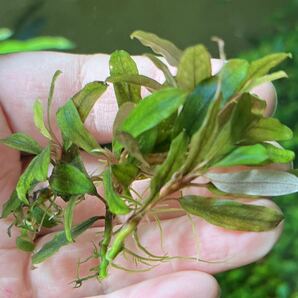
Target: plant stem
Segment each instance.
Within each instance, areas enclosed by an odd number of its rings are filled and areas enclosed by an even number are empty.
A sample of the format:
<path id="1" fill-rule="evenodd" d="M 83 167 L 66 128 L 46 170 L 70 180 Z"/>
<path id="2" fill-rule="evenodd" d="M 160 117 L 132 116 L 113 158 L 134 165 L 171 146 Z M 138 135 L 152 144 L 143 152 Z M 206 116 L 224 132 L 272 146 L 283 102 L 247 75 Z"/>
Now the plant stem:
<path id="1" fill-rule="evenodd" d="M 104 232 L 103 239 L 101 242 L 100 253 L 100 261 L 98 276 L 99 279 L 103 279 L 108 276 L 107 275 L 107 268 L 109 264 L 109 262 L 106 257 L 107 252 L 109 244 L 110 244 L 112 233 L 112 224 L 113 216 L 111 212 L 110 213 L 108 209 L 106 209 L 105 222 L 105 228 Z"/>

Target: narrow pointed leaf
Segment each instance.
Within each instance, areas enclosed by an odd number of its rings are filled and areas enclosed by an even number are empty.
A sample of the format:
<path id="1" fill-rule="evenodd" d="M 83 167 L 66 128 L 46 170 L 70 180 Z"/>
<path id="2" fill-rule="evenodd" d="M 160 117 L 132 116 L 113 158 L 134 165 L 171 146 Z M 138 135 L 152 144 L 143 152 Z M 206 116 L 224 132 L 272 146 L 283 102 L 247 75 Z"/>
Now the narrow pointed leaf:
<path id="1" fill-rule="evenodd" d="M 118 128 L 128 116 L 130 113 L 135 107 L 136 106 L 135 103 L 131 102 L 125 102 L 120 106 L 113 124 L 113 135 L 115 138 Z"/>
<path id="2" fill-rule="evenodd" d="M 95 195 L 97 192 L 95 187 L 92 181 L 86 174 L 81 171 L 76 167 L 70 164 L 62 163 L 56 165 L 50 178 L 50 184 L 53 191 L 60 195 L 67 195 L 71 196 L 89 194 Z"/>
<path id="3" fill-rule="evenodd" d="M 247 79 L 249 80 L 258 78 L 267 74 L 271 69 L 279 64 L 288 58 L 291 58 L 291 54 L 285 53 L 274 53 L 254 61 L 250 64 L 248 77 Z"/>
<path id="4" fill-rule="evenodd" d="M 183 103 L 185 99 L 185 93 L 179 89 L 173 88 L 167 88 L 158 91 L 151 95 L 143 99 L 136 107 L 128 116 L 124 121 L 118 130 L 127 132 L 131 134 L 135 138 L 139 136 L 146 131 L 156 126 L 164 120 L 171 116 Z"/>
<path id="5" fill-rule="evenodd" d="M 0 143 L 4 144 L 14 149 L 28 153 L 35 154 L 39 154 L 42 150 L 41 146 L 32 138 L 24 133 L 18 133 L 20 132 L 16 133 L 15 133 L 4 139 L 0 139 Z"/>
<path id="6" fill-rule="evenodd" d="M 150 188 L 152 193 L 157 193 L 163 185 L 164 185 L 172 178 L 173 174 L 179 170 L 185 161 L 188 143 L 188 138 L 185 132 L 181 132 L 172 142 L 166 159 L 156 170 L 156 172 L 151 182 Z"/>
<path id="7" fill-rule="evenodd" d="M 194 89 L 200 82 L 207 78 L 211 77 L 211 58 L 209 53 L 206 48 L 202 45 L 198 45 L 193 47 L 188 48 L 184 51 L 179 64 L 177 73 L 177 77 L 178 86 L 185 90 L 190 91 Z"/>
<path id="8" fill-rule="evenodd" d="M 48 146 L 30 162 L 30 163 L 19 179 L 16 188 L 17 194 L 20 200 L 25 203 L 28 204 L 26 196 L 29 191 L 39 182 L 46 181 L 48 174 L 48 169 L 50 162 L 50 147 Z"/>
<path id="9" fill-rule="evenodd" d="M 154 34 L 142 31 L 134 31 L 131 35 L 131 39 L 135 38 L 139 40 L 144 46 L 148 46 L 149 47 L 157 54 L 159 54 L 163 56 L 171 66 L 178 66 L 180 58 L 182 54 L 182 51 L 178 48 L 171 42 L 165 39 L 163 39 Z"/>
<path id="10" fill-rule="evenodd" d="M 101 149 L 97 142 L 84 126 L 79 113 L 75 106 L 74 101 L 68 101 L 65 105 L 58 110 L 57 115 L 57 122 L 60 129 L 64 138 L 77 145 L 83 149 L 87 152 L 94 154 L 94 149 Z M 70 145 L 69 142 L 65 150 L 69 149 Z"/>
<path id="11" fill-rule="evenodd" d="M 117 215 L 121 215 L 126 214 L 130 212 L 130 208 L 126 205 L 123 198 L 115 192 L 113 185 L 112 178 L 112 173 L 111 168 L 107 168 L 104 172 L 103 174 L 103 178 L 104 192 L 105 199 L 109 208 L 110 212 Z"/>
<path id="12" fill-rule="evenodd" d="M 68 202 L 66 207 L 64 211 L 64 229 L 66 238 L 68 242 L 73 242 L 72 233 L 71 231 L 73 219 L 73 214 L 76 203 L 78 198 L 75 196 L 73 196 Z"/>
<path id="13" fill-rule="evenodd" d="M 42 104 L 40 100 L 36 100 L 33 107 L 34 111 L 34 123 L 37 128 L 38 128 L 42 135 L 49 139 L 51 139 L 51 135 L 47 128 L 46 128 L 44 120 L 44 113 Z"/>
<path id="14" fill-rule="evenodd" d="M 100 97 L 106 90 L 107 89 L 107 85 L 102 82 L 96 81 L 87 84 L 76 94 L 72 97 L 72 99 L 77 109 L 81 119 L 83 123 L 84 123 L 86 119 L 94 105 Z"/>
<path id="15" fill-rule="evenodd" d="M 110 58 L 109 64 L 110 70 L 110 76 L 134 75 L 138 75 L 138 71 L 137 66 L 133 59 L 131 57 L 126 51 L 121 50 L 113 52 Z M 131 84 L 128 82 L 119 81 L 114 83 L 114 90 L 117 100 L 119 108 L 123 103 L 128 102 L 133 102 L 137 103 L 141 98 L 141 85 Z"/>
<path id="16" fill-rule="evenodd" d="M 276 227 L 283 219 L 282 213 L 274 209 L 261 206 L 243 204 L 235 201 L 217 199 L 215 198 L 208 198 L 196 196 L 188 196 L 180 198 L 180 204 L 183 209 L 192 214 L 200 217 L 212 224 L 232 230 L 261 232 L 270 230 Z"/>
<path id="17" fill-rule="evenodd" d="M 177 87 L 177 84 L 175 79 L 169 69 L 167 65 L 161 61 L 158 57 L 152 54 L 147 53 L 147 54 L 143 55 L 145 56 L 151 60 L 157 68 L 163 72 L 164 76 L 165 76 L 166 82 L 169 85 L 167 86 Z"/>
<path id="18" fill-rule="evenodd" d="M 66 237 L 65 231 L 61 231 L 56 234 L 50 241 L 43 245 L 41 249 L 32 256 L 32 261 L 33 265 L 38 264 L 42 262 L 48 258 L 53 255 L 62 247 L 68 244 L 70 244 L 69 243 Z M 99 216 L 95 216 L 90 218 L 76 226 L 72 228 L 71 232 L 72 236 L 72 239 L 75 239 L 93 225 L 96 221 L 100 219 L 100 217 Z"/>
<path id="19" fill-rule="evenodd" d="M 50 90 L 48 98 L 48 114 L 50 111 L 53 99 L 54 92 L 55 88 L 56 81 L 58 77 L 62 74 L 62 71 L 58 70 L 54 73 L 52 80 L 50 88 Z M 49 118 L 48 121 L 50 120 Z"/>
<path id="20" fill-rule="evenodd" d="M 3 205 L 2 214 L 1 213 L 1 218 L 7 218 L 9 215 L 10 214 L 15 211 L 21 206 L 21 202 L 17 195 L 17 192 L 15 191 L 14 190 L 10 197 Z"/>
<path id="21" fill-rule="evenodd" d="M 238 194 L 242 194 L 264 196 L 277 196 L 289 194 L 293 193 L 298 191 L 298 179 L 296 176 L 286 172 L 270 170 L 268 169 L 256 169 L 252 170 L 244 171 L 232 173 L 207 173 L 206 175 L 211 181 L 218 189 L 227 193 Z"/>
<path id="22" fill-rule="evenodd" d="M 135 74 L 122 74 L 120 75 L 113 75 L 107 78 L 106 81 L 109 82 L 114 83 L 114 86 L 120 83 L 123 84 L 128 84 L 132 86 L 141 86 L 145 87 L 152 92 L 158 90 L 159 90 L 163 87 L 160 83 L 155 80 L 143 75 Z"/>

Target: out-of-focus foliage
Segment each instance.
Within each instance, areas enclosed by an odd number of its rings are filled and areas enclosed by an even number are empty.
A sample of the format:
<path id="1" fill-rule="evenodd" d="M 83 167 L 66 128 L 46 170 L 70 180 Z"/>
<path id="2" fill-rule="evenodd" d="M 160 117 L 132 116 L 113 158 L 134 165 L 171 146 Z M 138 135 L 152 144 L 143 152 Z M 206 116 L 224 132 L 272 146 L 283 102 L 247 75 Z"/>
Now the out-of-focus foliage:
<path id="1" fill-rule="evenodd" d="M 18 52 L 30 51 L 47 50 L 51 49 L 60 50 L 68 50 L 73 48 L 74 44 L 66 38 L 60 37 L 52 37 L 48 36 L 42 37 L 38 37 L 25 40 L 17 40 L 13 39 L 13 33 L 10 29 L 6 28 L 0 28 L 0 54 L 6 54 Z"/>
<path id="2" fill-rule="evenodd" d="M 292 195 L 281 198 L 277 198 L 279 204 L 285 215 L 285 229 L 278 243 L 269 256 L 255 264 L 250 265 L 242 268 L 218 275 L 217 277 L 220 283 L 222 290 L 222 297 L 235 298 L 298 298 L 298 212 L 297 195 Z M 275 85 L 277 89 L 279 101 L 277 113 L 279 118 L 293 129 L 295 135 L 294 139 L 286 143 L 287 148 L 295 151 L 298 157 L 298 122 L 297 120 L 298 110 L 298 22 L 296 16 L 298 9 L 298 0 L 287 1 L 286 8 L 282 11 L 277 12 L 272 19 L 272 25 L 276 30 L 273 35 L 262 40 L 256 41 L 256 49 L 242 55 L 246 58 L 255 59 L 273 52 L 291 52 L 294 58 L 283 64 L 283 68 L 289 74 L 289 79 L 277 81 Z"/>

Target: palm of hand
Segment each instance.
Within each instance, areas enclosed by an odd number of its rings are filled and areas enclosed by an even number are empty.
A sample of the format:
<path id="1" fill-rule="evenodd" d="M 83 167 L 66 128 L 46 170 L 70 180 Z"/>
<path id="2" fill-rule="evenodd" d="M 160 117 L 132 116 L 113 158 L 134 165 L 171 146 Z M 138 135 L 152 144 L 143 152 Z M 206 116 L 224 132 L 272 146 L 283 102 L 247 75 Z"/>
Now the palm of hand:
<path id="1" fill-rule="evenodd" d="M 92 240 L 96 242 L 100 241 L 100 227 L 95 227 L 89 230 L 74 243 L 63 248 L 56 254 L 33 270 L 31 270 L 30 254 L 19 251 L 15 246 L 16 230 L 12 230 L 12 237 L 8 238 L 6 232 L 13 219 L 0 219 L 1 240 L 0 245 L 0 296 L 5 298 L 58 297 L 87 297 L 97 295 L 101 297 L 205 297 L 216 297 L 218 293 L 218 286 L 211 274 L 237 267 L 257 260 L 268 252 L 279 236 L 281 227 L 269 232 L 257 233 L 237 232 L 227 231 L 209 224 L 199 219 L 194 219 L 199 246 L 200 259 L 211 261 L 211 263 L 190 261 L 180 259 L 165 263 L 147 272 L 132 274 L 116 269 L 111 269 L 108 278 L 101 283 L 93 279 L 85 282 L 79 289 L 74 289 L 71 283 L 76 277 L 76 263 L 90 255 L 93 249 Z M 0 57 L 0 138 L 6 137 L 13 131 L 23 131 L 35 137 L 39 142 L 44 142 L 33 126 L 32 104 L 37 97 L 46 100 L 51 77 L 56 69 L 62 69 L 63 75 L 58 82 L 55 95 L 54 110 L 89 81 L 105 79 L 108 75 L 108 57 L 104 55 L 80 56 L 51 53 L 29 54 L 31 53 Z M 162 219 L 164 238 L 163 251 L 160 244 L 160 232 L 157 223 L 144 223 L 140 229 L 142 244 L 156 254 L 162 255 L 164 250 L 170 256 L 193 256 L 197 254 L 196 243 L 191 224 L 185 215 Z M 87 127 L 101 143 L 110 142 L 113 119 L 116 113 L 116 106 L 112 90 L 108 90 L 87 120 Z M 1 205 L 7 200 L 15 186 L 24 164 L 18 152 L 0 145 L 0 195 Z M 75 224 L 93 215 L 102 215 L 104 212 L 102 203 L 90 197 L 75 210 Z M 136 56 L 141 72 L 152 77 L 159 77 L 160 73 L 150 63 Z M 268 101 L 269 110 L 273 105 L 275 95 L 272 87 L 267 85 L 255 91 Z M 47 231 L 38 238 L 38 247 L 49 240 L 55 232 Z M 95 265 L 94 261 L 88 261 L 81 266 L 81 274 L 86 276 L 90 267 Z M 90 171 L 97 167 L 94 160 L 85 158 Z M 124 257 L 118 257 L 117 263 L 127 267 L 129 263 Z M 259 204 L 272 204 L 265 200 L 259 200 Z M 144 185 L 136 185 L 140 190 L 144 189 Z M 129 245 L 133 246 L 133 242 L 129 240 Z"/>

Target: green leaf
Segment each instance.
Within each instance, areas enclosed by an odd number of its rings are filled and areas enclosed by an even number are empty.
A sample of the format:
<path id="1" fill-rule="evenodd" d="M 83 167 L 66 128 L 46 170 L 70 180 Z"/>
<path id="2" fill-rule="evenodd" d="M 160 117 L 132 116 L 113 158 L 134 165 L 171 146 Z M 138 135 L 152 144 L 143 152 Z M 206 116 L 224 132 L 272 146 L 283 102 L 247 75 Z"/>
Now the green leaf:
<path id="1" fill-rule="evenodd" d="M 52 104 L 53 98 L 55 87 L 56 81 L 58 77 L 62 74 L 62 71 L 58 70 L 54 73 L 54 74 L 51 82 L 50 89 L 48 97 L 48 102 L 47 100 L 48 106 L 48 123 L 50 120 L 50 116 L 49 118 L 50 113 L 50 109 Z M 50 122 L 49 125 L 50 127 Z"/>
<path id="2" fill-rule="evenodd" d="M 262 84 L 283 78 L 288 78 L 288 74 L 283 71 L 279 71 L 260 77 L 259 77 L 250 81 L 249 85 L 248 83 L 247 85 L 243 91 L 246 92 L 250 91 L 253 88 Z"/>
<path id="3" fill-rule="evenodd" d="M 223 66 L 218 76 L 221 76 L 222 84 L 221 89 L 223 97 L 223 103 L 227 102 L 229 99 L 236 95 L 236 94 L 240 89 L 245 81 L 247 77 L 249 69 L 249 64 L 246 60 L 240 59 L 231 59 Z"/>
<path id="4" fill-rule="evenodd" d="M 262 165 L 268 163 L 289 163 L 294 159 L 295 155 L 292 151 L 279 148 L 270 144 L 263 143 L 265 144 L 259 144 L 247 146 L 242 146 L 238 147 L 222 159 L 213 165 L 213 167 L 226 167 L 242 165 L 251 165 L 249 166 L 258 165 Z"/>
<path id="5" fill-rule="evenodd" d="M 168 86 L 177 87 L 177 84 L 175 79 L 169 69 L 167 65 L 160 60 L 159 58 L 152 54 L 151 54 L 148 53 L 143 55 L 145 56 L 151 60 L 158 69 L 162 71 L 164 75 Z"/>
<path id="6" fill-rule="evenodd" d="M 98 193 L 97 192 L 95 187 L 91 179 L 84 173 L 76 167 L 70 164 L 62 163 L 56 165 L 51 176 L 49 181 L 52 189 L 54 191 L 58 194 L 63 196 L 67 195 L 74 196 L 79 195 L 90 194 L 94 195 Z"/>
<path id="7" fill-rule="evenodd" d="M 274 53 L 254 61 L 250 64 L 248 77 L 247 80 L 250 80 L 258 78 L 267 74 L 272 68 L 283 62 L 285 59 L 293 57 L 288 53 Z"/>
<path id="8" fill-rule="evenodd" d="M 66 207 L 64 210 L 64 229 L 66 238 L 68 242 L 73 242 L 71 228 L 72 228 L 73 216 L 74 209 L 78 198 L 75 196 L 73 196 L 68 202 Z"/>
<path id="9" fill-rule="evenodd" d="M 135 74 L 123 74 L 119 75 L 113 75 L 107 78 L 106 81 L 113 83 L 116 87 L 117 89 L 117 84 L 127 84 L 133 86 L 141 86 L 145 87 L 152 92 L 158 90 L 159 90 L 163 87 L 160 83 L 155 80 L 143 75 Z M 139 99 L 141 98 L 140 96 Z"/>
<path id="10" fill-rule="evenodd" d="M 17 192 L 14 190 L 11 195 L 9 199 L 3 204 L 2 215 L 1 213 L 1 218 L 7 218 L 9 215 L 10 214 L 14 212 L 21 206 L 21 202 L 17 195 Z"/>
<path id="11" fill-rule="evenodd" d="M 139 144 L 137 140 L 128 133 L 126 132 L 118 132 L 116 136 L 117 139 L 124 147 L 130 154 L 131 156 L 135 158 L 139 161 L 147 166 L 149 166 L 149 165 L 144 158 L 141 152 Z"/>
<path id="12" fill-rule="evenodd" d="M 26 204 L 28 204 L 28 201 L 26 197 L 27 193 L 39 182 L 45 181 L 48 176 L 48 170 L 50 162 L 50 147 L 48 146 L 32 160 L 26 169 L 20 177 L 16 187 L 17 194 L 20 200 Z"/>
<path id="13" fill-rule="evenodd" d="M 112 172 L 110 167 L 109 167 L 104 171 L 103 176 L 104 196 L 107 203 L 109 209 L 111 213 L 118 215 L 121 215 L 126 214 L 130 212 L 130 208 L 126 205 L 122 197 L 116 193 L 113 186 L 112 177 Z"/>
<path id="14" fill-rule="evenodd" d="M 100 97 L 106 90 L 107 86 L 104 82 L 95 81 L 85 85 L 81 90 L 72 97 L 72 100 L 74 103 L 80 116 L 82 122 L 84 123 L 86 119 L 94 105 Z"/>
<path id="15" fill-rule="evenodd" d="M 185 102 L 181 111 L 175 122 L 174 131 L 175 136 L 179 134 L 184 128 L 190 137 L 200 128 L 203 122 L 210 105 L 213 101 L 217 86 L 217 78 L 213 77 L 213 78 L 206 80 L 198 85 L 186 98 Z"/>
<path id="16" fill-rule="evenodd" d="M 33 217 L 38 224 L 42 224 L 42 226 L 47 228 L 51 228 L 58 225 L 58 223 L 52 215 L 47 209 L 47 207 L 40 208 L 42 207 L 38 206 L 34 206 L 31 211 Z"/>
<path id="17" fill-rule="evenodd" d="M 66 237 L 65 231 L 61 231 L 54 236 L 52 240 L 51 240 L 45 244 L 43 246 L 39 251 L 32 256 L 32 263 L 33 265 L 41 263 L 49 257 L 53 255 L 62 247 L 68 244 L 70 244 L 69 243 Z M 99 216 L 95 216 L 90 218 L 78 225 L 72 228 L 71 232 L 72 236 L 72 239 L 75 239 L 93 225 L 93 223 L 100 219 L 100 217 Z"/>
<path id="18" fill-rule="evenodd" d="M 176 79 L 177 77 L 177 82 L 179 87 L 183 89 L 188 91 L 192 91 L 199 83 L 205 79 L 209 78 L 211 75 L 211 58 L 209 53 L 206 48 L 202 45 L 196 45 L 188 48 L 184 51 L 179 64 Z"/>
<path id="19" fill-rule="evenodd" d="M 42 135 L 49 139 L 51 139 L 51 135 L 47 128 L 46 128 L 44 120 L 44 113 L 42 104 L 40 100 L 36 100 L 33 107 L 34 111 L 34 123 L 37 128 L 38 128 Z"/>
<path id="20" fill-rule="evenodd" d="M 152 193 L 156 194 L 160 189 L 164 185 L 172 178 L 173 174 L 177 172 L 185 162 L 186 155 L 188 143 L 188 138 L 185 132 L 181 132 L 172 142 L 166 159 L 163 164 L 157 167 L 156 172 L 153 178 L 152 177 L 150 188 Z"/>
<path id="21" fill-rule="evenodd" d="M 0 143 L 4 144 L 14 149 L 28 153 L 35 154 L 39 154 L 42 150 L 41 146 L 33 139 L 29 136 L 23 133 L 15 133 L 4 139 L 0 139 Z"/>
<path id="22" fill-rule="evenodd" d="M 123 184 L 122 185 L 127 187 L 133 182 L 139 171 L 137 167 L 133 164 L 128 162 L 123 162 L 125 163 L 113 164 L 111 167 L 112 173 L 119 183 Z"/>
<path id="23" fill-rule="evenodd" d="M 263 145 L 266 149 L 270 160 L 275 163 L 288 163 L 294 160 L 295 156 L 295 152 L 274 146 L 274 145 L 268 143 L 264 143 Z"/>
<path id="24" fill-rule="evenodd" d="M 211 181 L 218 189 L 227 193 L 238 194 L 242 194 L 264 196 L 277 196 L 294 193 L 298 191 L 298 178 L 295 176 L 289 173 L 281 171 L 277 171 L 266 169 L 255 169 L 251 170 L 231 173 L 207 173 L 206 175 Z"/>
<path id="25" fill-rule="evenodd" d="M 281 123 L 278 119 L 272 118 L 261 118 L 250 126 L 246 133 L 243 141 L 247 142 L 248 143 L 254 142 L 273 141 L 283 141 L 292 139 L 293 135 L 291 129 Z"/>
<path id="26" fill-rule="evenodd" d="M 70 164 L 75 167 L 79 169 L 79 170 L 87 175 L 87 172 L 85 168 L 84 164 L 80 155 L 80 152 L 79 147 L 73 144 L 68 150 L 62 152 L 61 161 L 65 163 Z"/>
<path id="27" fill-rule="evenodd" d="M 16 239 L 16 244 L 17 248 L 23 251 L 28 252 L 32 252 L 34 250 L 35 246 L 35 245 L 29 238 L 22 236 L 18 236 Z"/>
<path id="28" fill-rule="evenodd" d="M 243 204 L 235 201 L 201 197 L 197 196 L 185 196 L 180 199 L 180 204 L 183 209 L 192 214 L 201 217 L 210 223 L 227 229 L 243 231 L 253 231 L 258 232 L 271 230 L 277 226 L 284 218 L 281 212 L 274 209 L 261 206 Z"/>
<path id="29" fill-rule="evenodd" d="M 23 40 L 8 40 L 0 44 L 0 54 L 6 54 L 19 52 L 34 51 L 47 50 L 51 49 L 62 50 L 68 50 L 74 48 L 74 44 L 70 41 L 62 37 L 39 37 L 21 41 Z"/>
<path id="30" fill-rule="evenodd" d="M 97 142 L 94 138 L 83 125 L 80 115 L 73 101 L 68 101 L 65 105 L 58 110 L 57 115 L 57 121 L 58 125 L 61 130 L 63 137 L 67 139 L 73 143 L 77 145 L 89 153 L 94 154 L 94 149 L 101 149 Z M 66 150 L 71 146 L 69 145 L 64 149 Z"/>
<path id="31" fill-rule="evenodd" d="M 167 40 L 161 38 L 154 34 L 142 31 L 134 31 L 131 35 L 131 39 L 135 38 L 139 40 L 144 46 L 148 46 L 149 47 L 157 54 L 159 54 L 163 56 L 171 66 L 178 66 L 180 59 L 182 55 L 182 51 L 178 48 L 171 42 Z"/>
<path id="32" fill-rule="evenodd" d="M 121 50 L 113 52 L 110 58 L 109 64 L 110 68 L 110 76 L 133 75 L 138 75 L 138 71 L 137 66 L 133 59 L 131 57 L 126 51 Z M 141 85 L 131 84 L 128 82 L 123 82 L 119 81 L 114 83 L 114 90 L 117 100 L 119 108 L 123 103 L 128 102 L 134 102 L 136 103 L 140 101 L 141 97 Z"/>
<path id="33" fill-rule="evenodd" d="M 205 157 L 205 152 L 208 152 L 212 146 L 217 133 L 218 127 L 217 118 L 220 110 L 221 98 L 219 97 L 209 105 L 208 110 L 200 128 L 196 133 L 194 133 L 191 139 L 189 147 L 189 153 L 187 157 L 184 165 L 182 171 L 185 174 L 194 169 Z"/>
<path id="34" fill-rule="evenodd" d="M 178 89 L 174 88 L 167 88 L 158 91 L 150 95 L 142 100 L 136 107 L 128 116 L 121 125 L 118 130 L 128 132 L 135 138 L 139 136 L 146 131 L 156 126 L 176 112 L 183 103 L 185 99 L 185 93 Z"/>
<path id="35" fill-rule="evenodd" d="M 259 144 L 255 144 L 257 145 L 245 146 L 241 146 L 235 149 L 229 154 L 214 165 L 214 167 L 225 167 L 241 165 L 261 165 L 265 163 L 269 160 L 269 156 L 265 147 Z"/>

